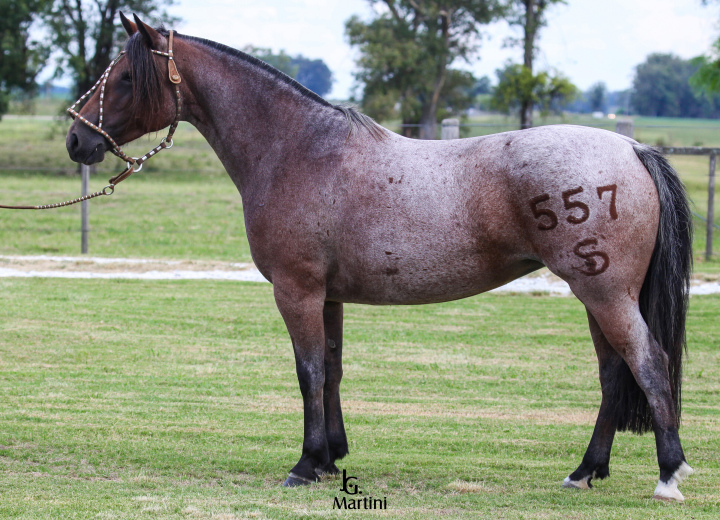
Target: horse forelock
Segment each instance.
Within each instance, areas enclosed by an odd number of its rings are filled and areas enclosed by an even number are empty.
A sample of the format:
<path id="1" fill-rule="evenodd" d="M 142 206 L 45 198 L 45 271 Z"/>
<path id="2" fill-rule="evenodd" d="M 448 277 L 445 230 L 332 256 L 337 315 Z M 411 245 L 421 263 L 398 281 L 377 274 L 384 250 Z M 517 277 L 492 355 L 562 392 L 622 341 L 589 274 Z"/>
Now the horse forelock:
<path id="1" fill-rule="evenodd" d="M 134 116 L 154 116 L 158 114 L 162 105 L 162 74 L 157 63 L 156 57 L 147 46 L 139 31 L 128 39 L 125 48 L 126 56 L 128 60 L 132 82 L 133 96 L 131 110 Z"/>

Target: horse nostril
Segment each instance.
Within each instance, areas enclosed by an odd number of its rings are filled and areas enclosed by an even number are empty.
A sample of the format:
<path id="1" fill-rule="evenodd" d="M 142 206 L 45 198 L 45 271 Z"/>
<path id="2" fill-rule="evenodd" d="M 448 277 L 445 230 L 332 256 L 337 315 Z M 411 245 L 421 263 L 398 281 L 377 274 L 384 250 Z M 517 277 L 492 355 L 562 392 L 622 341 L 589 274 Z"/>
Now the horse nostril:
<path id="1" fill-rule="evenodd" d="M 76 133 L 74 132 L 73 132 L 70 137 L 69 147 L 72 152 L 78 151 L 77 150 L 79 146 L 79 140 Z"/>

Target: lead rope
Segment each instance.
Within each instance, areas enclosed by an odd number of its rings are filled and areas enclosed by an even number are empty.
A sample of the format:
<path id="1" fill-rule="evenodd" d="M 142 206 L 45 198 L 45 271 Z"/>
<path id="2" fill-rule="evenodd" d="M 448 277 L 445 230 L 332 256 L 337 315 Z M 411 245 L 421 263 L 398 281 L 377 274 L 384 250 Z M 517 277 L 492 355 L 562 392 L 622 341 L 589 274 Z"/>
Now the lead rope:
<path id="1" fill-rule="evenodd" d="M 119 158 L 126 161 L 126 170 L 108 180 L 109 184 L 101 190 L 81 197 L 63 202 L 46 205 L 24 206 L 0 205 L 1 209 L 24 209 L 39 210 L 59 208 L 75 204 L 101 196 L 108 196 L 114 193 L 115 186 L 136 172 L 140 171 L 144 162 L 162 150 L 173 148 L 173 137 L 180 120 L 182 102 L 179 85 L 181 80 L 173 55 L 173 31 L 169 30 L 168 53 L 151 49 L 151 52 L 168 58 L 168 73 L 170 82 L 175 85 L 176 99 L 176 113 L 174 121 L 169 128 L 168 135 L 161 140 L 160 144 L 138 159 L 125 154 L 113 138 L 102 128 L 104 111 L 104 99 L 105 87 L 112 68 L 124 57 L 126 51 L 121 51 L 119 55 L 115 58 L 91 89 L 79 98 L 67 111 L 74 119 L 78 119 L 83 123 L 103 136 L 112 146 L 111 152 Z M 99 114 L 98 125 L 92 123 L 82 116 L 74 108 L 85 100 L 100 86 Z"/>

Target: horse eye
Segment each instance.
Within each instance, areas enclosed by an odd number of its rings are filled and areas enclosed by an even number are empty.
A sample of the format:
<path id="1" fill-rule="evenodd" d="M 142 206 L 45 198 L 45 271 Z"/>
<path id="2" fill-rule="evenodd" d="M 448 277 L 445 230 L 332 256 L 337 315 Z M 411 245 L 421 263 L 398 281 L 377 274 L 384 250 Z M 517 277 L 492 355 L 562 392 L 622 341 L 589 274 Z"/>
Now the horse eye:
<path id="1" fill-rule="evenodd" d="M 130 73 L 127 71 L 126 71 L 122 73 L 121 78 L 122 81 L 130 82 L 132 81 Z"/>

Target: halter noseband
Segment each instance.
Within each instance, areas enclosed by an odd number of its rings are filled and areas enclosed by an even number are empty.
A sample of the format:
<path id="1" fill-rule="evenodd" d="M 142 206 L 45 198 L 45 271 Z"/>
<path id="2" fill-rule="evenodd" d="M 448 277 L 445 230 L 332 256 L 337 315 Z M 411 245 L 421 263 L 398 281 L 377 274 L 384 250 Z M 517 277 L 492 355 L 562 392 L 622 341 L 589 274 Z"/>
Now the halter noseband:
<path id="1" fill-rule="evenodd" d="M 93 87 L 76 101 L 67 111 L 74 119 L 78 119 L 93 130 L 101 134 L 112 146 L 111 152 L 118 157 L 126 161 L 127 168 L 118 175 L 108 180 L 112 189 L 117 184 L 136 172 L 140 171 L 144 162 L 157 153 L 164 149 L 170 149 L 173 145 L 173 136 L 179 123 L 182 103 L 179 85 L 181 80 L 173 55 L 173 30 L 169 30 L 168 52 L 159 51 L 151 48 L 151 52 L 168 58 L 169 81 L 175 85 L 176 99 L 176 113 L 175 118 L 169 129 L 168 135 L 162 139 L 160 144 L 141 157 L 137 158 L 131 157 L 125 154 L 115 140 L 102 128 L 103 120 L 103 108 L 105 87 L 112 68 L 124 57 L 126 51 L 121 51 L 119 55 L 114 59 Z M 100 86 L 99 113 L 98 125 L 93 124 L 76 111 L 75 107 L 86 99 Z"/>

